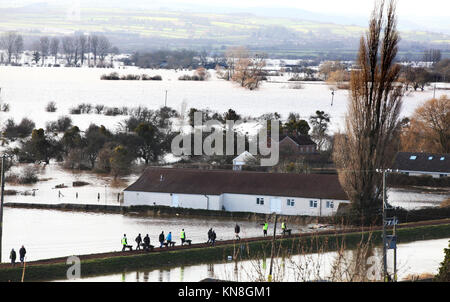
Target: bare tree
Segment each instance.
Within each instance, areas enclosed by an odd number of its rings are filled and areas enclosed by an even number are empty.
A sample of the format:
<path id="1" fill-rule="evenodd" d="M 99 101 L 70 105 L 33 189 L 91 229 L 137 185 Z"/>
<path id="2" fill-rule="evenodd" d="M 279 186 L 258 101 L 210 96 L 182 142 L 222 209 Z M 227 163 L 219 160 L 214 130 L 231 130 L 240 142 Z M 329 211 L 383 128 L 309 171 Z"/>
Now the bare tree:
<path id="1" fill-rule="evenodd" d="M 399 36 L 396 27 L 395 0 L 391 0 L 385 15 L 384 0 L 376 5 L 373 11 L 369 27 L 369 31 L 366 36 L 361 38 L 357 63 L 360 68 L 352 72 L 350 86 L 349 106 L 346 121 L 345 135 L 337 136 L 333 155 L 338 171 L 341 183 L 351 202 L 355 213 L 367 219 L 371 219 L 381 206 L 380 199 L 382 178 L 375 170 L 389 167 L 392 162 L 393 154 L 389 154 L 390 148 L 398 138 L 399 114 L 402 103 L 403 89 L 397 82 L 401 68 L 394 62 L 398 49 Z"/>
<path id="2" fill-rule="evenodd" d="M 260 54 L 251 55 L 247 49 L 242 47 L 234 48 L 227 52 L 227 61 L 229 65 L 229 70 L 228 77 L 231 77 L 232 80 L 238 83 L 243 87 L 247 88 L 251 90 L 258 88 L 259 84 L 262 79 L 262 70 L 265 65 L 265 55 L 258 55 Z"/>
<path id="3" fill-rule="evenodd" d="M 18 63 L 18 61 L 20 58 L 20 56 L 24 48 L 24 44 L 22 35 L 18 35 L 15 41 L 14 46 L 14 54 L 16 63 Z"/>
<path id="4" fill-rule="evenodd" d="M 94 66 L 97 66 L 97 58 L 99 43 L 99 37 L 96 35 L 92 35 L 90 39 L 90 47 L 93 54 L 94 62 Z"/>
<path id="5" fill-rule="evenodd" d="M 111 44 L 109 40 L 104 36 L 100 36 L 98 40 L 98 53 L 102 67 L 104 64 L 104 62 L 106 57 L 109 53 L 111 49 Z"/>
<path id="6" fill-rule="evenodd" d="M 59 46 L 60 42 L 59 38 L 55 37 L 51 39 L 50 46 L 50 53 L 53 57 L 54 55 L 54 64 L 58 63 L 57 62 L 57 58 L 59 50 Z"/>
<path id="7" fill-rule="evenodd" d="M 80 35 L 78 38 L 80 50 L 80 54 L 81 66 L 83 66 L 84 62 L 85 55 L 88 49 L 88 44 L 87 37 L 84 35 Z"/>
<path id="8" fill-rule="evenodd" d="M 40 51 L 42 59 L 42 66 L 44 66 L 46 57 L 49 55 L 50 43 L 50 39 L 46 36 L 42 37 L 41 37 L 39 41 L 40 45 Z"/>
<path id="9" fill-rule="evenodd" d="M 66 36 L 62 38 L 62 49 L 66 59 L 67 63 L 67 65 L 71 66 L 74 59 L 75 53 L 75 45 L 74 38 L 71 36 Z"/>
<path id="10" fill-rule="evenodd" d="M 1 48 L 5 50 L 8 60 L 7 59 L 8 64 L 11 64 L 11 61 L 14 50 L 15 43 L 19 35 L 15 32 L 14 31 L 10 31 L 5 33 L 0 37 L 0 44 Z"/>

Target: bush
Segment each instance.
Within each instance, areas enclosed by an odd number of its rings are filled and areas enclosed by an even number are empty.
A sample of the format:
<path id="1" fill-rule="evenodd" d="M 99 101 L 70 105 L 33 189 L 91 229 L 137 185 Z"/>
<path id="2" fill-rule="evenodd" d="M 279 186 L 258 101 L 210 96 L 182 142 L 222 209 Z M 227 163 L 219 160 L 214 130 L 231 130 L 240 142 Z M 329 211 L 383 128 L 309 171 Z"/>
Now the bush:
<path id="1" fill-rule="evenodd" d="M 10 108 L 10 105 L 8 103 L 4 103 L 4 105 L 3 103 L 0 109 L 0 111 L 5 112 L 9 112 Z"/>
<path id="2" fill-rule="evenodd" d="M 71 126 L 72 128 L 72 121 L 70 117 L 66 116 L 60 116 L 57 121 L 53 122 L 48 122 L 46 125 L 46 131 L 49 132 L 64 132 L 70 128 Z"/>
<path id="3" fill-rule="evenodd" d="M 89 185 L 89 183 L 81 181 L 74 181 L 73 183 L 73 187 L 79 187 Z"/>
<path id="4" fill-rule="evenodd" d="M 101 80 L 120 80 L 119 74 L 117 72 L 113 72 L 108 75 L 104 74 L 101 76 Z"/>
<path id="5" fill-rule="evenodd" d="M 449 247 L 444 249 L 444 258 L 443 262 L 441 262 L 438 274 L 435 276 L 434 281 L 441 282 L 450 282 L 450 240 L 449 243 Z"/>
<path id="6" fill-rule="evenodd" d="M 156 75 L 151 78 L 151 79 L 155 81 L 161 81 L 162 80 L 162 76 L 158 75 Z"/>
<path id="7" fill-rule="evenodd" d="M 105 106 L 101 104 L 97 104 L 96 106 L 95 104 L 95 109 L 97 114 L 101 114 L 105 107 Z"/>
<path id="8" fill-rule="evenodd" d="M 32 184 L 37 182 L 38 180 L 37 173 L 38 175 L 38 168 L 34 166 L 26 166 L 22 171 L 22 172 L 19 177 L 19 183 L 22 184 Z"/>
<path id="9" fill-rule="evenodd" d="M 48 103 L 46 107 L 46 111 L 49 112 L 57 112 L 55 111 L 57 110 L 56 103 L 52 101 Z"/>
<path id="10" fill-rule="evenodd" d="M 16 125 L 13 119 L 8 119 L 5 126 L 3 133 L 4 136 L 8 139 L 13 140 L 17 138 L 25 138 L 29 136 L 34 128 L 35 128 L 35 123 L 29 119 L 25 118 L 23 118 L 19 125 Z"/>
<path id="11" fill-rule="evenodd" d="M 79 108 L 71 108 L 70 110 L 69 108 L 69 113 L 73 115 L 77 115 L 81 114 L 81 109 Z"/>
<path id="12" fill-rule="evenodd" d="M 121 113 L 119 109 L 120 108 L 115 107 L 111 108 L 113 107 L 106 107 L 103 113 L 105 114 L 103 115 L 110 116 L 114 116 L 121 115 Z"/>

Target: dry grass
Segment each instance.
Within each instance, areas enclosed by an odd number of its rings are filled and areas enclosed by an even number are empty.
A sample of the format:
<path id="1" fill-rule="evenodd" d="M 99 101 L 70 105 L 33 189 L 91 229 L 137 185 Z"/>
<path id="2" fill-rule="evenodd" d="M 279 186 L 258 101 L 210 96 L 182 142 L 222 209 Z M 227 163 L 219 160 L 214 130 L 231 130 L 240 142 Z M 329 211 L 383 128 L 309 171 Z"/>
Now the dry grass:
<path id="1" fill-rule="evenodd" d="M 443 201 L 440 205 L 441 208 L 450 207 L 450 198 L 447 198 L 447 199 Z"/>

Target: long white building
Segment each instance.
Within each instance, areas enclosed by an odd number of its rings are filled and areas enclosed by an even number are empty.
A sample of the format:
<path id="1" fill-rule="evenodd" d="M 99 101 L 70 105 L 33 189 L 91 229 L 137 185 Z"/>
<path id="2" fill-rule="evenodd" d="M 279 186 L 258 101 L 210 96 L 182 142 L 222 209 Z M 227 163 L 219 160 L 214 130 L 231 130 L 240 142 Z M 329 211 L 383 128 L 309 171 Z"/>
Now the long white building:
<path id="1" fill-rule="evenodd" d="M 222 170 L 177 169 L 165 168 L 148 168 L 137 181 L 124 190 L 124 206 L 137 206 L 141 205 L 154 206 L 167 206 L 185 208 L 232 211 L 233 212 L 276 213 L 284 215 L 328 216 L 335 214 L 340 203 L 349 203 L 348 199 L 339 182 L 337 175 L 272 173 Z"/>

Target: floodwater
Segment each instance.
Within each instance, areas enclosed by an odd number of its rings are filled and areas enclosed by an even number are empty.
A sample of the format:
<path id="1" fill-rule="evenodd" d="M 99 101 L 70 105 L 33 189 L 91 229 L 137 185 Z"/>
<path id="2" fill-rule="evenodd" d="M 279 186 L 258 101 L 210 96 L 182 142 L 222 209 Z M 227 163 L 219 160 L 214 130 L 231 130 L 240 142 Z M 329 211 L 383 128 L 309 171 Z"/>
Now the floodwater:
<path id="1" fill-rule="evenodd" d="M 97 282 L 196 282 L 208 278 L 212 278 L 242 282 L 263 281 L 268 275 L 270 263 L 270 258 L 261 261 L 253 260 L 236 262 L 232 261 L 216 263 L 212 263 L 151 270 L 144 270 L 84 278 L 70 281 Z M 448 247 L 450 238 L 444 239 L 420 241 L 397 245 L 397 269 L 399 281 L 406 279 L 408 275 L 436 274 L 444 256 L 444 248 Z M 335 252 L 323 253 L 325 254 L 296 255 L 286 259 L 276 258 L 274 262 L 274 281 L 291 282 L 317 280 L 327 280 L 331 275 L 331 267 L 337 257 Z M 373 266 L 374 270 L 381 268 L 380 262 L 382 251 L 378 247 L 374 252 L 376 262 Z M 387 257 L 389 274 L 393 272 L 393 251 L 389 249 Z M 345 255 L 351 259 L 352 251 L 346 251 Z M 349 281 L 344 278 L 339 281 Z"/>
<path id="2" fill-rule="evenodd" d="M 102 104 L 111 107 L 135 107 L 141 104 L 155 110 L 164 105 L 167 90 L 167 105 L 179 110 L 184 101 L 188 108 L 209 109 L 220 112 L 224 112 L 231 108 L 242 115 L 255 117 L 270 112 L 279 112 L 285 120 L 290 112 L 299 113 L 302 118 L 308 118 L 318 110 L 323 110 L 331 115 L 330 129 L 336 132 L 343 124 L 343 119 L 347 110 L 348 90 L 336 90 L 332 106 L 330 88 L 322 83 L 302 83 L 303 89 L 289 89 L 289 83 L 263 83 L 260 89 L 253 91 L 246 90 L 230 82 L 217 79 L 214 71 L 210 71 L 211 79 L 207 81 L 177 81 L 179 76 L 192 73 L 192 71 L 161 70 L 139 69 L 132 67 L 125 69 L 23 67 L 0 66 L 0 85 L 2 102 L 10 104 L 10 111 L 0 115 L 3 122 L 10 116 L 18 122 L 24 117 L 32 119 L 38 127 L 44 127 L 47 121 L 55 120 L 62 115 L 68 115 L 70 108 L 81 103 Z M 90 123 L 102 124 L 111 129 L 116 128 L 119 122 L 125 120 L 124 116 L 109 117 L 95 114 L 84 114 L 80 115 L 70 115 L 74 123 L 82 130 L 86 129 Z M 101 81 L 100 75 L 115 71 L 122 74 L 148 74 L 152 76 L 159 74 L 163 77 L 163 81 Z M 401 115 L 411 115 L 418 105 L 433 97 L 433 90 L 429 87 L 423 92 L 415 92 L 405 97 Z M 49 101 L 55 102 L 58 109 L 54 114 L 46 112 L 45 107 Z M 292 75 L 285 73 L 284 77 L 271 79 L 275 81 L 287 81 Z M 436 97 L 446 94 L 446 90 L 436 90 Z"/>
<path id="3" fill-rule="evenodd" d="M 121 250 L 121 239 L 126 233 L 129 243 L 135 245 L 135 238 L 140 232 L 143 238 L 148 233 L 153 245 L 157 245 L 159 235 L 163 230 L 165 234 L 171 231 L 173 240 L 179 243 L 181 228 L 185 229 L 187 239 L 191 239 L 193 243 L 202 243 L 207 241 L 207 231 L 212 227 L 216 232 L 218 240 L 234 239 L 234 228 L 236 221 L 221 219 L 206 219 L 175 217 L 153 218 L 146 217 L 126 216 L 119 214 L 111 214 L 29 209 L 9 208 L 4 208 L 3 227 L 3 262 L 7 262 L 9 253 L 13 247 L 17 252 L 22 244 L 27 248 L 27 261 L 66 256 L 117 251 Z M 237 221 L 241 227 L 241 238 L 262 236 L 262 222 Z M 288 224 L 294 233 L 311 231 L 307 225 L 298 225 Z M 269 223 L 269 233 L 273 225 Z"/>

